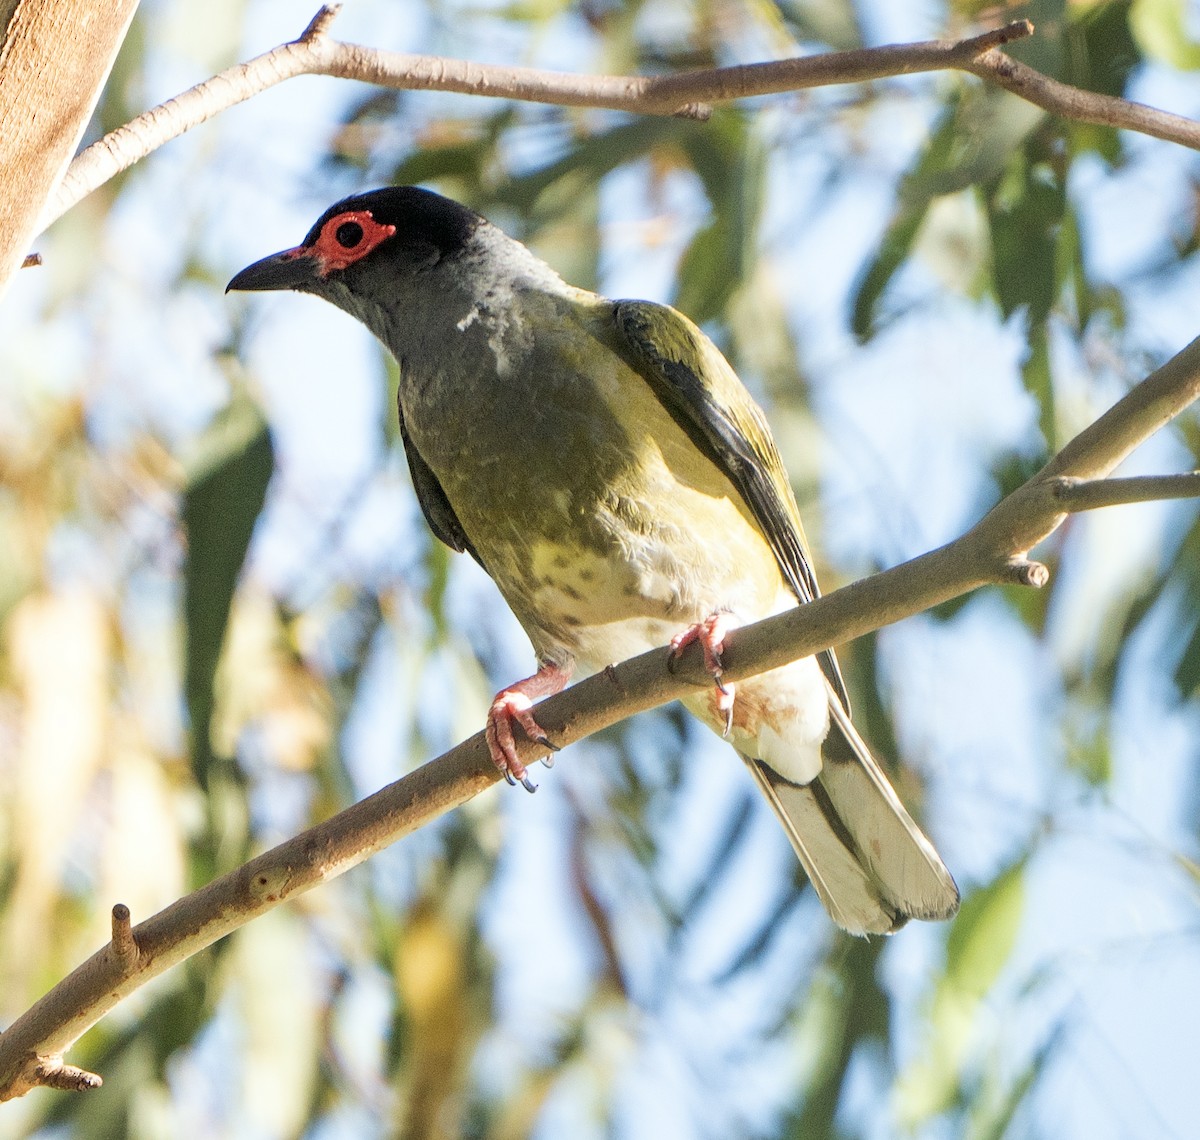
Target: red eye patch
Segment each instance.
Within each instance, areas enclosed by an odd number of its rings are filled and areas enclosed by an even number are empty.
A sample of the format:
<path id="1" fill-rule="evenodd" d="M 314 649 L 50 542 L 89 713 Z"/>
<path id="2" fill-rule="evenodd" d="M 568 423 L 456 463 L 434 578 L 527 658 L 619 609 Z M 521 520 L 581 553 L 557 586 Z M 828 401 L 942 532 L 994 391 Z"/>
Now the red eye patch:
<path id="1" fill-rule="evenodd" d="M 331 218 L 325 223 L 313 245 L 297 252 L 316 257 L 320 263 L 322 277 L 335 270 L 342 270 L 363 258 L 396 232 L 395 225 L 382 225 L 376 222 L 369 211 L 347 211 Z"/>

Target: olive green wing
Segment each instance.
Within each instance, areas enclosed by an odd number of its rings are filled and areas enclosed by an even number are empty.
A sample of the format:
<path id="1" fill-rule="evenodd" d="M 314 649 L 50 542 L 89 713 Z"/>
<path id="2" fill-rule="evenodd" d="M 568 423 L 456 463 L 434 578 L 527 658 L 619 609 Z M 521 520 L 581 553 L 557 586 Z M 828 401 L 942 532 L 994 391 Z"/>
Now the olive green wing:
<path id="1" fill-rule="evenodd" d="M 425 519 L 436 537 L 457 552 L 467 551 L 482 566 L 481 560 L 461 524 L 440 483 L 415 446 L 406 427 L 402 407 L 397 399 L 397 409 L 400 433 L 414 488 Z"/>
<path id="2" fill-rule="evenodd" d="M 809 558 L 798 508 L 766 418 L 721 353 L 696 325 L 672 308 L 644 301 L 621 301 L 614 304 L 615 323 L 629 362 L 645 378 L 672 416 L 706 456 L 720 468 L 739 491 L 769 543 L 786 581 L 801 603 L 820 596 Z M 818 655 L 820 663 L 846 710 L 850 707 L 836 657 L 831 649 Z"/>

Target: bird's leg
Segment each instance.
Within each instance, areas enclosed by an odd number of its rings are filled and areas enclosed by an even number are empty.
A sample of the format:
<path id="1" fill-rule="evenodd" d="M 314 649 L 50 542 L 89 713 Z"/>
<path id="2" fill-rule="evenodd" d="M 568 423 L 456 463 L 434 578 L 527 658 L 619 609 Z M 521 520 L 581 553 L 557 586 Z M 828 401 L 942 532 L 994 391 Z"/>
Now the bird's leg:
<path id="1" fill-rule="evenodd" d="M 687 646 L 695 642 L 700 642 L 706 669 L 713 678 L 717 691 L 715 702 L 717 710 L 724 714 L 725 724 L 723 735 L 727 737 L 732 729 L 735 697 L 735 686 L 722 681 L 723 665 L 721 654 L 727 633 L 739 625 L 729 613 L 717 612 L 701 622 L 696 623 L 673 638 L 670 644 L 672 660 L 678 658 Z"/>
<path id="2" fill-rule="evenodd" d="M 530 793 L 536 789 L 516 751 L 513 723 L 518 724 L 529 739 L 554 752 L 559 750 L 538 724 L 531 711 L 535 699 L 559 693 L 566 685 L 571 675 L 570 668 L 543 662 L 535 674 L 508 687 L 497 694 L 488 711 L 485 734 L 491 757 L 510 785 L 521 783 Z M 548 767 L 552 766 L 552 757 L 548 756 L 542 762 Z"/>

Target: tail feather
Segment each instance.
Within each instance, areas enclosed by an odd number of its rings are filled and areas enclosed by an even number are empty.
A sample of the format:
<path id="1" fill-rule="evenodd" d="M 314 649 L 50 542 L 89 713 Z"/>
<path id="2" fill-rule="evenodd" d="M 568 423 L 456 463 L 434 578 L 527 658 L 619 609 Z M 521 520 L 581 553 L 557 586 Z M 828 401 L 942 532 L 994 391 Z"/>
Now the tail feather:
<path id="1" fill-rule="evenodd" d="M 785 781 L 759 760 L 743 757 L 765 796 L 782 823 L 811 883 L 828 913 L 839 926 L 856 935 L 891 933 L 904 925 L 906 918 L 883 896 L 851 844 L 836 814 L 830 814 L 828 800 L 823 804 L 816 790 L 820 779 L 805 787 Z"/>
<path id="2" fill-rule="evenodd" d="M 802 786 L 788 782 L 759 760 L 743 757 L 781 821 L 820 899 L 836 923 L 853 934 L 892 933 L 912 918 L 935 920 L 950 918 L 958 908 L 959 894 L 953 879 L 934 848 L 909 815 L 868 748 L 850 722 L 839 701 L 831 695 L 831 727 L 823 751 L 823 771 L 812 783 Z"/>
<path id="3" fill-rule="evenodd" d="M 959 890 L 936 850 L 911 817 L 872 754 L 837 701 L 831 699 L 831 729 L 823 749 L 824 764 L 820 780 L 837 814 L 842 818 L 868 870 L 886 896 L 895 902 L 908 917 L 929 920 L 950 919 L 959 906 Z"/>

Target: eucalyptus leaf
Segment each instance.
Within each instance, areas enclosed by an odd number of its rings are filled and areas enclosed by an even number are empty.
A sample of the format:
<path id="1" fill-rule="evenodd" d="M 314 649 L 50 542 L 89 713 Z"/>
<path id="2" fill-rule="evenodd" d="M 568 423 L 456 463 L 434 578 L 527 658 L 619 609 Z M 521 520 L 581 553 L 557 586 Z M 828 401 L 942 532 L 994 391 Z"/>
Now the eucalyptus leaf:
<path id="1" fill-rule="evenodd" d="M 270 432 L 260 409 L 246 396 L 237 396 L 213 422 L 199 440 L 188 464 L 181 516 L 187 543 L 187 556 L 184 571 L 184 615 L 186 632 L 185 693 L 193 735 L 193 762 L 198 778 L 205 784 L 213 753 L 209 733 L 214 707 L 213 685 L 236 586 L 273 470 L 274 455 Z"/>

